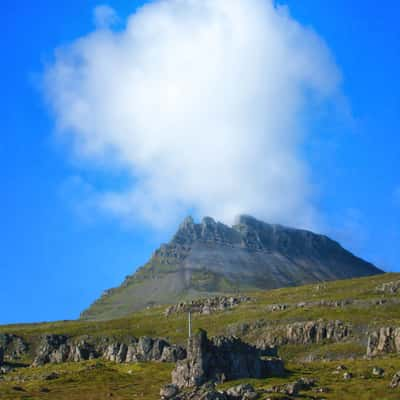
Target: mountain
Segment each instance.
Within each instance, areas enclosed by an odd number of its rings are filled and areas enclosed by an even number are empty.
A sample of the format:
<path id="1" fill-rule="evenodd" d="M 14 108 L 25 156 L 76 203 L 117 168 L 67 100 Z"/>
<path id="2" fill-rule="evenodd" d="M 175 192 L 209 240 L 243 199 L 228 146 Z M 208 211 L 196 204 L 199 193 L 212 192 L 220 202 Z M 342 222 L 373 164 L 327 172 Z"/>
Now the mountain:
<path id="1" fill-rule="evenodd" d="M 116 318 L 153 305 L 174 303 L 182 300 L 219 294 L 294 286 L 321 281 L 326 281 L 373 275 L 384 272 L 373 265 L 357 257 L 326 236 L 303 230 L 265 223 L 250 216 L 240 216 L 236 224 L 230 227 L 205 216 L 199 225 L 190 217 L 185 219 L 170 242 L 162 245 L 145 265 L 132 275 L 127 277 L 120 287 L 108 290 L 86 310 L 80 315 L 83 320 L 100 320 Z"/>

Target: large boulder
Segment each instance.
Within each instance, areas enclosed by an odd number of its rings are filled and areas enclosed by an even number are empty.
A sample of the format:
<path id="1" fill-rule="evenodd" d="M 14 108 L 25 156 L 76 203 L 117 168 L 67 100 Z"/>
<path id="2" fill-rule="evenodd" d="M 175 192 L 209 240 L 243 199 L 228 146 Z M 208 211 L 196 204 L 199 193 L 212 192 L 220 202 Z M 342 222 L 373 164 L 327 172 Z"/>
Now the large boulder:
<path id="1" fill-rule="evenodd" d="M 263 378 L 273 375 L 281 375 L 284 373 L 283 362 L 279 359 L 263 359 L 259 350 L 255 347 L 243 342 L 239 339 L 234 337 L 216 337 L 209 340 L 205 331 L 201 330 L 188 340 L 187 355 L 186 359 L 177 363 L 176 367 L 172 373 L 172 382 L 180 388 L 191 387 L 197 387 L 209 381 L 220 382 L 245 378 Z"/>
<path id="2" fill-rule="evenodd" d="M 168 384 L 166 385 L 160 389 L 160 394 L 161 400 L 169 400 L 174 398 L 178 395 L 179 391 L 179 389 L 176 385 L 172 384 Z"/>

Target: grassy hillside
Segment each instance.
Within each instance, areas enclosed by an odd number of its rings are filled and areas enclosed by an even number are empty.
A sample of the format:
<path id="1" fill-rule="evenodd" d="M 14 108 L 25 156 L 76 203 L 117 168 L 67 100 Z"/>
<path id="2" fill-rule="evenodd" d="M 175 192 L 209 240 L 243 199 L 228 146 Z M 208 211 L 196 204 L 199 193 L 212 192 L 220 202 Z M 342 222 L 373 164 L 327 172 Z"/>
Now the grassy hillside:
<path id="1" fill-rule="evenodd" d="M 163 304 L 167 302 L 174 303 L 199 297 L 206 297 L 235 291 L 235 283 L 228 280 L 225 276 L 209 271 L 201 270 L 185 271 L 177 265 L 165 264 L 153 259 L 131 276 L 127 277 L 121 286 L 107 291 L 86 310 L 81 315 L 82 320 L 108 320 L 112 318 L 120 317 L 157 304 Z"/>
<path id="2" fill-rule="evenodd" d="M 371 360 L 364 359 L 366 348 L 366 332 L 382 326 L 400 326 L 400 294 L 380 294 L 375 288 L 383 283 L 400 280 L 400 274 L 386 274 L 371 277 L 260 292 L 248 293 L 254 300 L 231 309 L 209 315 L 195 315 L 193 320 L 194 328 L 205 328 L 210 335 L 238 333 L 246 340 L 254 342 L 267 331 L 277 329 L 297 321 L 322 320 L 340 320 L 352 327 L 353 337 L 340 343 L 328 341 L 317 344 L 281 346 L 280 353 L 286 362 L 288 373 L 286 378 L 270 379 L 254 382 L 257 387 L 268 387 L 276 383 L 289 381 L 301 376 L 312 376 L 318 379 L 321 386 L 328 386 L 331 391 L 320 396 L 329 399 L 400 399 L 400 390 L 387 389 L 392 374 L 400 369 L 400 357 L 391 355 Z M 0 379 L 0 399 L 108 399 L 111 392 L 114 399 L 157 399 L 160 386 L 169 381 L 173 365 L 156 363 L 120 365 L 97 360 L 74 364 L 50 365 L 38 368 L 20 368 Z M 165 306 L 159 306 L 135 313 L 128 317 L 109 321 L 69 321 L 35 324 L 0 326 L 0 333 L 11 333 L 21 336 L 30 343 L 32 352 L 41 334 L 54 333 L 76 336 L 84 335 L 124 337 L 128 335 L 138 336 L 166 337 L 170 342 L 184 344 L 186 337 L 186 315 L 176 313 L 166 318 L 163 313 Z M 355 375 L 351 381 L 344 381 L 342 376 L 331 374 L 339 363 L 344 364 Z M 349 300 L 354 301 L 342 307 L 330 307 L 319 305 L 319 301 Z M 385 369 L 385 377 L 373 378 L 370 373 L 375 365 Z M 43 376 L 53 371 L 59 373 L 59 378 L 49 381 L 43 380 Z M 279 311 L 271 311 L 272 304 L 286 304 L 287 309 Z M 32 354 L 20 361 L 29 364 L 32 360 Z M 314 362 L 303 361 L 313 355 Z"/>

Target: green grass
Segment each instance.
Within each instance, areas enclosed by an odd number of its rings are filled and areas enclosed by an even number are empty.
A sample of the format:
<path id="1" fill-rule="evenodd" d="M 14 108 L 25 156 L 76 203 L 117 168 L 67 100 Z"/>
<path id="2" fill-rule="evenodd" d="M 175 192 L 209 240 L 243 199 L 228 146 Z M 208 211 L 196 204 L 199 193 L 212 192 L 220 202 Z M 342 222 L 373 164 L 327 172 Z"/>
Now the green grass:
<path id="1" fill-rule="evenodd" d="M 26 368 L 20 369 L 8 375 L 9 382 L 0 381 L 0 399 L 9 400 L 24 399 L 91 400 L 114 399 L 123 400 L 133 399 L 150 400 L 159 399 L 159 388 L 169 382 L 173 365 L 157 363 L 131 364 L 117 364 L 100 361 L 90 361 L 79 363 L 67 363 L 60 365 L 49 365 L 38 368 Z M 286 364 L 287 376 L 280 378 L 272 378 L 256 380 L 249 379 L 224 383 L 220 388 L 225 389 L 240 383 L 250 383 L 259 389 L 265 389 L 290 382 L 302 377 L 317 379 L 316 387 L 327 387 L 330 392 L 317 395 L 311 391 L 301 392 L 302 398 L 306 399 L 312 396 L 317 396 L 332 400 L 398 400 L 400 396 L 400 389 L 389 389 L 388 385 L 394 373 L 400 369 L 400 359 L 396 357 L 386 357 L 373 360 L 364 360 L 304 363 L 290 363 Z M 348 381 L 343 380 L 343 373 L 333 374 L 339 364 L 344 364 L 354 377 Z M 385 369 L 385 376 L 381 378 L 373 377 L 371 369 L 376 366 Z M 60 377 L 53 380 L 44 380 L 43 377 L 55 371 Z M 261 398 L 282 398 L 282 395 L 265 394 Z M 14 390 L 16 386 L 24 391 Z M 44 388 L 49 393 L 43 393 Z"/>
<path id="2" fill-rule="evenodd" d="M 388 386 L 394 373 L 400 370 L 400 359 L 397 357 L 388 357 L 374 360 L 359 360 L 342 362 L 319 362 L 298 364 L 294 363 L 290 363 L 286 366 L 288 374 L 282 378 L 270 378 L 262 380 L 251 380 L 247 379 L 234 382 L 228 382 L 220 386 L 221 389 L 225 389 L 240 383 L 250 383 L 255 387 L 262 390 L 294 381 L 302 377 L 316 379 L 316 387 L 324 387 L 330 390 L 326 393 L 316 393 L 311 390 L 301 392 L 301 398 L 308 399 L 312 397 L 323 398 L 330 400 L 398 400 L 400 397 L 400 389 L 389 389 Z M 338 365 L 346 365 L 347 371 L 353 373 L 353 378 L 347 381 L 343 379 L 343 371 L 337 375 L 335 371 Z M 372 370 L 375 366 L 383 368 L 386 371 L 384 377 L 376 377 L 372 376 Z M 261 399 L 271 398 L 278 399 L 285 397 L 284 395 L 274 394 L 264 394 Z"/>
<path id="3" fill-rule="evenodd" d="M 118 364 L 101 361 L 88 361 L 79 363 L 67 363 L 59 365 L 49 365 L 38 368 L 22 368 L 7 375 L 8 382 L 0 382 L 0 399 L 8 400 L 23 399 L 38 399 L 77 400 L 83 399 L 87 400 L 116 399 L 132 399 L 153 400 L 158 398 L 160 387 L 170 381 L 170 373 L 174 366 L 170 364 L 154 363 L 132 364 Z M 53 372 L 57 373 L 59 378 L 51 380 L 44 380 L 44 377 Z M 14 389 L 15 387 L 22 388 L 23 391 Z"/>

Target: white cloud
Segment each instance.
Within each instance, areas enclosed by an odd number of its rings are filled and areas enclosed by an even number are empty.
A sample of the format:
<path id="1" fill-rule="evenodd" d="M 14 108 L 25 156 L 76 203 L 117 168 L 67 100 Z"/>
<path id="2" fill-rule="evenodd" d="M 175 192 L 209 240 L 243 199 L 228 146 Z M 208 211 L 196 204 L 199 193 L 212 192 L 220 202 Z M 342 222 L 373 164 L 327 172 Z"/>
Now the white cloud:
<path id="1" fill-rule="evenodd" d="M 308 166 L 302 159 L 300 149 L 306 127 L 303 123 L 311 108 L 337 96 L 340 75 L 324 42 L 311 30 L 302 26 L 291 17 L 285 7 L 277 7 L 269 0 L 165 0 L 149 3 L 128 18 L 125 29 L 116 33 L 109 29 L 99 29 L 56 52 L 56 59 L 46 72 L 45 89 L 60 130 L 73 137 L 79 156 L 96 162 L 104 168 L 122 168 L 132 177 L 132 185 L 119 192 L 110 191 L 101 195 L 101 206 L 126 219 L 144 219 L 156 225 L 169 224 L 189 210 L 198 215 L 210 215 L 229 223 L 238 213 L 248 213 L 267 220 L 309 227 L 315 216 Z"/>
<path id="2" fill-rule="evenodd" d="M 114 9 L 107 5 L 98 5 L 94 10 L 94 19 L 95 25 L 97 29 L 101 29 L 108 28 L 112 26 L 116 23 L 117 23 L 119 19 L 117 14 Z"/>

